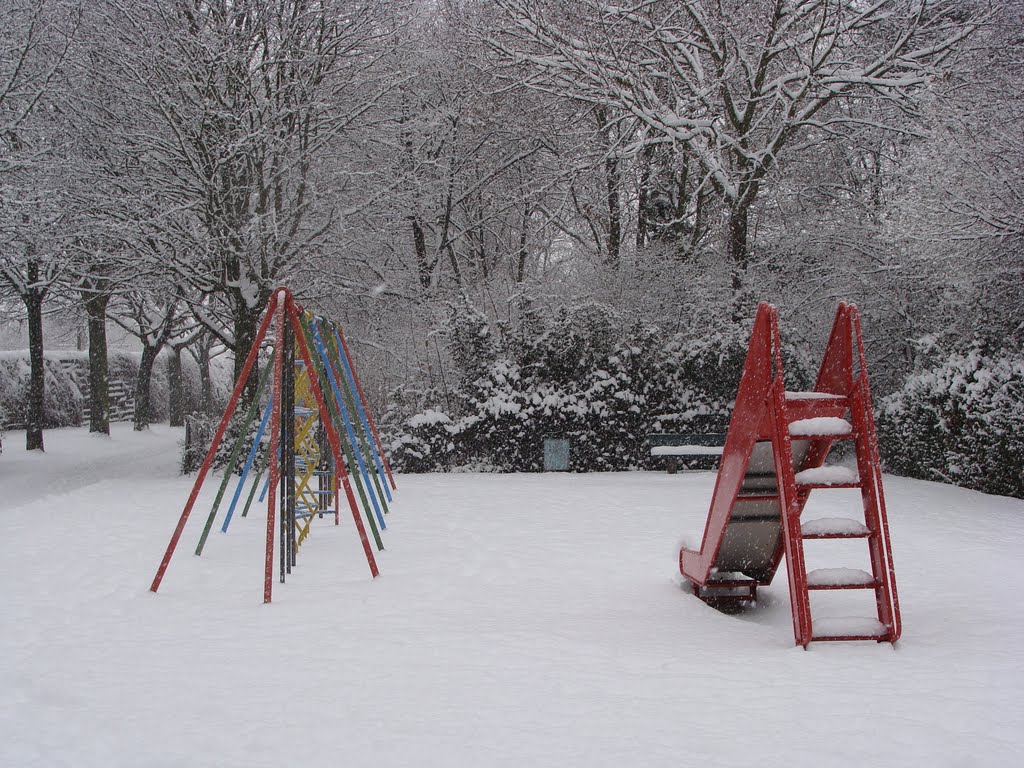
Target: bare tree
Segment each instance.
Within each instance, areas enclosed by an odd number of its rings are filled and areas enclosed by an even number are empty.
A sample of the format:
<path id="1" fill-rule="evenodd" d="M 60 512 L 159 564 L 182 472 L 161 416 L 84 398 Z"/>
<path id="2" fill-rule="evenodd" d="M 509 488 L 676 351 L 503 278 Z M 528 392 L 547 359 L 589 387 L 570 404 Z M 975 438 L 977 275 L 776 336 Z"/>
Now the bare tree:
<path id="1" fill-rule="evenodd" d="M 386 3 L 373 0 L 348 4 L 339 0 L 291 0 L 273 4 L 253 1 L 208 3 L 180 0 L 157 4 L 142 1 L 110 4 L 111 29 L 117 32 L 108 49 L 112 90 L 137 117 L 122 136 L 134 146 L 140 163 L 134 176 L 147 199 L 143 239 L 159 240 L 163 269 L 197 295 L 206 296 L 201 317 L 224 344 L 236 351 L 237 376 L 272 288 L 292 276 L 329 239 L 337 214 L 324 176 L 325 158 L 339 138 L 364 116 L 391 84 L 375 80 L 374 67 L 392 31 Z"/>
<path id="2" fill-rule="evenodd" d="M 951 0 L 875 0 L 866 4 L 849 0 L 745 0 L 672 2 L 659 0 L 621 7 L 589 0 L 571 6 L 543 0 L 496 0 L 510 24 L 491 40 L 511 64 L 528 66 L 527 85 L 593 104 L 607 104 L 646 129 L 649 142 L 680 144 L 698 163 L 705 183 L 712 187 L 725 205 L 724 251 L 731 268 L 735 301 L 741 302 L 749 261 L 749 215 L 762 184 L 784 154 L 805 142 L 830 140 L 863 120 L 859 106 L 879 99 L 899 105 L 904 114 L 913 110 L 913 95 L 978 26 L 962 3 Z"/>
<path id="3" fill-rule="evenodd" d="M 114 322 L 137 338 L 142 343 L 142 352 L 136 385 L 133 424 L 134 431 L 145 430 L 150 424 L 152 376 L 157 357 L 164 347 L 176 336 L 189 335 L 187 315 L 182 313 L 182 302 L 176 290 L 167 296 L 144 290 L 123 293 L 118 299 L 117 306 L 111 315 Z"/>
<path id="4" fill-rule="evenodd" d="M 24 303 L 28 318 L 31 375 L 26 422 L 26 450 L 43 450 L 44 366 L 42 328 L 43 304 L 49 291 L 66 266 L 64 245 L 56 231 L 61 212 L 57 199 L 62 171 L 58 156 L 67 142 L 67 122 L 60 116 L 53 90 L 64 81 L 62 69 L 79 23 L 79 9 L 73 4 L 54 2 L 6 2 L 0 6 L 0 281 Z"/>

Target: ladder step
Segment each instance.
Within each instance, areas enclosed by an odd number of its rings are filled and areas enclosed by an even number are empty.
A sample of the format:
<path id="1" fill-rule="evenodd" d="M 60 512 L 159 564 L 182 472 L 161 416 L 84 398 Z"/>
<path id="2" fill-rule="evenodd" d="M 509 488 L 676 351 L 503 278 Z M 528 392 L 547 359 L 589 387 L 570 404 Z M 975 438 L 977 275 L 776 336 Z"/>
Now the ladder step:
<path id="1" fill-rule="evenodd" d="M 822 488 L 835 487 L 857 487 L 859 483 L 859 477 L 856 469 L 840 466 L 825 465 L 827 466 L 814 467 L 800 471 L 795 474 L 796 485 Z"/>
<path id="2" fill-rule="evenodd" d="M 865 571 L 858 569 L 838 567 L 840 568 L 821 568 L 808 572 L 806 578 L 807 588 L 815 590 L 840 589 L 854 589 L 875 588 L 878 584 L 873 575 Z"/>
<path id="3" fill-rule="evenodd" d="M 757 587 L 761 583 L 740 573 L 728 572 L 717 572 L 710 575 L 708 581 L 703 585 L 693 583 L 694 593 L 698 598 L 707 601 L 749 601 L 756 600 Z"/>
<path id="4" fill-rule="evenodd" d="M 812 640 L 816 641 L 841 640 L 887 640 L 890 636 L 890 630 L 875 618 L 843 617 L 822 618 L 813 620 L 812 629 Z"/>
<path id="5" fill-rule="evenodd" d="M 791 437 L 845 438 L 853 436 L 853 427 L 851 423 L 843 418 L 823 416 L 811 418 L 799 419 L 790 423 L 789 428 Z"/>
<path id="6" fill-rule="evenodd" d="M 847 397 L 828 393 L 816 392 L 786 392 L 786 410 L 793 421 L 810 420 L 822 417 L 840 417 L 848 410 L 849 402 Z"/>
<path id="7" fill-rule="evenodd" d="M 831 393 L 812 391 L 791 391 L 787 390 L 785 393 L 785 399 L 794 401 L 801 400 L 826 401 L 838 403 L 845 402 L 847 398 L 845 396 Z"/>
<path id="8" fill-rule="evenodd" d="M 801 524 L 801 531 L 804 539 L 829 539 L 852 538 L 864 538 L 872 534 L 869 528 L 858 520 L 851 518 L 831 517 L 833 518 L 821 518 L 808 521 Z"/>
<path id="9" fill-rule="evenodd" d="M 719 571 L 713 570 L 709 576 L 705 586 L 735 586 L 753 584 L 758 583 L 751 579 L 744 574 L 739 572 Z"/>

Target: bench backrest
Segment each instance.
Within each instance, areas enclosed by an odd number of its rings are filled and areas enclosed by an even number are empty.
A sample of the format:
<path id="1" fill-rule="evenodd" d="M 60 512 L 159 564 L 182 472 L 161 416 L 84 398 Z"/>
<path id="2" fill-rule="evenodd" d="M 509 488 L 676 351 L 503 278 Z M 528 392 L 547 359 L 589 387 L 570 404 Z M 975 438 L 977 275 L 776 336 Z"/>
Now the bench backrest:
<path id="1" fill-rule="evenodd" d="M 651 447 L 695 445 L 704 446 L 725 446 L 726 433 L 659 433 L 647 435 L 647 439 Z"/>

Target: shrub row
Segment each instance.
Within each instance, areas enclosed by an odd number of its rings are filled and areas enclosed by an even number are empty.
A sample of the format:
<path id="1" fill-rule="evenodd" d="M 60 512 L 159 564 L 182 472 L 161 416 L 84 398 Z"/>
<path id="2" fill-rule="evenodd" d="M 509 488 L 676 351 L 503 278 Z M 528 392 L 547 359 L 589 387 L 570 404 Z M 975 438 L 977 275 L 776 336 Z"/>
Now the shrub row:
<path id="1" fill-rule="evenodd" d="M 726 329 L 696 338 L 664 334 L 657 327 L 628 320 L 607 306 L 591 303 L 564 309 L 547 322 L 534 318 L 532 339 L 499 339 L 485 318 L 471 309 L 454 310 L 447 326 L 455 375 L 448 391 L 395 392 L 383 420 L 393 464 L 407 472 L 445 471 L 460 467 L 506 471 L 536 471 L 542 469 L 544 437 L 568 437 L 571 447 L 571 470 L 581 472 L 648 468 L 652 464 L 646 435 L 663 432 L 722 432 L 726 429 L 746 352 L 746 328 Z M 797 387 L 805 380 L 800 365 L 793 366 Z"/>
<path id="2" fill-rule="evenodd" d="M 878 424 L 881 447 L 887 470 L 904 476 L 943 481 L 991 493 L 1024 498 L 1024 355 L 1010 350 L 989 351 L 983 343 L 976 343 L 963 351 L 955 352 L 908 379 L 903 387 L 880 403 Z"/>

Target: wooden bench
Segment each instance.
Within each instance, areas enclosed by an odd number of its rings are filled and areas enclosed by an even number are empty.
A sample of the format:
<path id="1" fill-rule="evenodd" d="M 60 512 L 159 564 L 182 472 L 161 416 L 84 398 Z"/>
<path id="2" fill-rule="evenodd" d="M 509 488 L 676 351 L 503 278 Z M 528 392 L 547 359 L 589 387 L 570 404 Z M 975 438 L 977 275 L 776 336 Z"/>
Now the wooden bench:
<path id="1" fill-rule="evenodd" d="M 664 457 L 668 473 L 676 473 L 681 459 L 687 459 L 682 466 L 689 469 L 715 469 L 721 456 L 726 437 L 726 433 L 661 433 L 647 435 L 652 457 Z"/>

